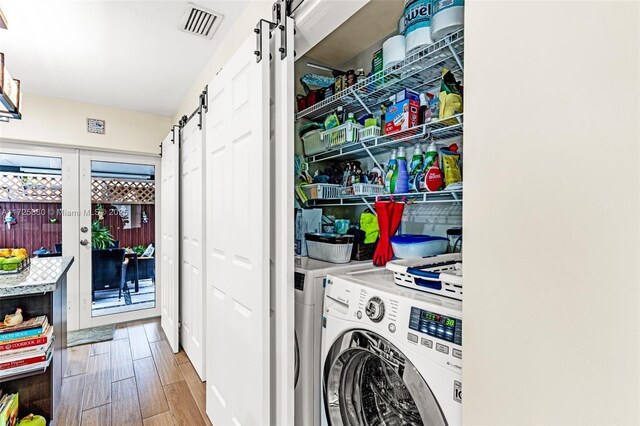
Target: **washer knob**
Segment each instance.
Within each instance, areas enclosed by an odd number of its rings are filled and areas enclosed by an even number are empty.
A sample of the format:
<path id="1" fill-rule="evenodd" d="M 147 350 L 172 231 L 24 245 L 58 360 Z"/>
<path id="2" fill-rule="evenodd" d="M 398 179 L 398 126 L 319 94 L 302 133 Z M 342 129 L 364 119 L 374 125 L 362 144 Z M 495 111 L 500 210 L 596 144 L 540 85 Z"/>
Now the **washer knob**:
<path id="1" fill-rule="evenodd" d="M 384 307 L 384 303 L 381 299 L 377 297 L 373 297 L 368 301 L 366 305 L 365 312 L 368 317 L 372 322 L 377 323 L 381 321 L 384 317 L 385 311 Z"/>

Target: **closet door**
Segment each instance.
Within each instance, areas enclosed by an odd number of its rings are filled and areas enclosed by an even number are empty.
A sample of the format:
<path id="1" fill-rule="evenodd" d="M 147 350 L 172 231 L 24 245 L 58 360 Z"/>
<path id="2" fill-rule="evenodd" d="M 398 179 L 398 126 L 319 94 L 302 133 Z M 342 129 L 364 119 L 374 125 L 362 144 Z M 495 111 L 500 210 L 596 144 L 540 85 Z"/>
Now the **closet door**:
<path id="1" fill-rule="evenodd" d="M 160 231 L 161 235 L 160 257 L 162 261 L 160 265 L 161 315 L 161 326 L 173 351 L 178 353 L 179 345 L 179 254 L 180 247 L 179 230 L 180 215 L 179 208 L 180 193 L 179 188 L 179 169 L 180 165 L 179 150 L 179 131 L 175 126 L 162 143 L 161 174 L 161 227 Z"/>
<path id="2" fill-rule="evenodd" d="M 207 413 L 214 425 L 270 425 L 270 334 L 269 311 L 270 302 L 269 251 L 270 186 L 269 169 L 269 38 L 267 25 L 262 23 L 258 39 L 263 49 L 263 58 L 257 62 L 256 49 L 256 34 L 251 33 L 208 86 L 208 111 L 206 116 L 207 258 L 208 323 L 207 330 Z"/>
<path id="3" fill-rule="evenodd" d="M 181 241 L 180 322 L 180 342 L 183 348 L 201 379 L 205 379 L 205 367 L 204 363 L 205 349 L 204 341 L 206 292 L 204 283 L 205 229 L 204 199 L 205 195 L 204 168 L 204 142 L 203 133 L 200 127 L 200 117 L 197 113 L 182 129 L 181 150 L 181 222 Z"/>

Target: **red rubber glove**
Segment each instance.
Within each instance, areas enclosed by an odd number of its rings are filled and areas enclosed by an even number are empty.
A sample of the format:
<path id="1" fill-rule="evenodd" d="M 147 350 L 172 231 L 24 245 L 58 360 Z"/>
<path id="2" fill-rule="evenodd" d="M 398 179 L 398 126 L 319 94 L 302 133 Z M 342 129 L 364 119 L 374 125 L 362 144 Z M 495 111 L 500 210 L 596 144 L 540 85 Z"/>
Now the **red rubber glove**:
<path id="1" fill-rule="evenodd" d="M 392 208 L 390 209 L 389 226 L 389 238 L 395 235 L 401 223 L 405 204 L 402 202 L 393 202 Z M 394 256 L 393 248 L 389 241 L 388 248 L 388 261 L 392 260 Z"/>
<path id="2" fill-rule="evenodd" d="M 380 237 L 376 249 L 374 253 L 373 262 L 376 266 L 384 266 L 388 260 L 388 249 L 390 244 L 389 240 L 390 218 L 390 208 L 393 203 L 378 201 L 374 205 L 376 211 L 380 233 Z"/>

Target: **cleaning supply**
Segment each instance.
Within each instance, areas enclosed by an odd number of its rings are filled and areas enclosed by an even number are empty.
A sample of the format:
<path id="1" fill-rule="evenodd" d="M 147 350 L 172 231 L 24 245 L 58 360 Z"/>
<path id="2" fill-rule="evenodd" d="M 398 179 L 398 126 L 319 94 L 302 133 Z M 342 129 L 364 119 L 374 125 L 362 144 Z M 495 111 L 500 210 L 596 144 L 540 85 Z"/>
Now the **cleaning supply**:
<path id="1" fill-rule="evenodd" d="M 442 119 L 450 117 L 457 114 L 462 113 L 463 109 L 462 105 L 461 86 L 456 80 L 454 75 L 446 68 L 442 70 L 441 90 L 439 96 L 439 118 Z M 444 122 L 447 124 L 455 124 L 455 120 L 450 120 L 452 123 Z"/>
<path id="2" fill-rule="evenodd" d="M 418 176 L 421 172 L 423 168 L 423 154 L 420 145 L 416 144 L 414 147 L 414 149 L 410 165 L 409 166 L 409 175 L 408 192 L 418 192 L 417 181 Z"/>
<path id="3" fill-rule="evenodd" d="M 330 114 L 325 118 L 324 122 L 324 126 L 325 130 L 328 130 L 336 127 L 340 125 L 341 124 L 337 114 L 335 112 Z"/>
<path id="4" fill-rule="evenodd" d="M 406 50 L 405 37 L 404 35 L 397 35 L 387 39 L 382 45 L 383 55 L 382 53 L 383 65 L 384 69 L 391 67 L 400 63 L 405 60 L 405 54 Z"/>
<path id="5" fill-rule="evenodd" d="M 409 173 L 408 175 L 406 156 L 405 152 L 404 147 L 399 147 L 397 153 L 397 165 L 395 169 L 391 178 L 390 189 L 392 193 L 396 194 L 407 193 L 409 188 L 408 187 Z"/>
<path id="6" fill-rule="evenodd" d="M 431 38 L 435 41 L 439 40 L 447 35 L 452 33 L 463 27 L 464 23 L 464 0 L 432 0 L 431 34 Z"/>
<path id="7" fill-rule="evenodd" d="M 455 144 L 453 144 L 447 149 L 441 149 L 442 160 L 444 173 L 445 190 L 450 185 L 462 181 L 460 162 L 460 154 L 457 152 L 459 147 Z"/>
<path id="8" fill-rule="evenodd" d="M 377 241 L 380 234 L 380 230 L 377 216 L 370 212 L 366 211 L 360 215 L 360 229 L 365 232 L 365 236 L 364 243 L 367 244 L 374 243 Z"/>
<path id="9" fill-rule="evenodd" d="M 405 0 L 404 14 L 406 45 L 406 55 L 408 56 L 414 53 L 420 49 L 428 45 L 433 43 L 431 36 L 431 0 Z"/>
<path id="10" fill-rule="evenodd" d="M 394 149 L 391 154 L 391 156 L 388 165 L 387 171 L 385 176 L 384 185 L 385 186 L 384 191 L 386 193 L 392 193 L 391 188 L 391 180 L 397 166 L 397 151 Z"/>
<path id="11" fill-rule="evenodd" d="M 443 183 L 443 179 L 439 163 L 437 147 L 432 140 L 426 150 L 423 169 L 417 179 L 417 189 L 422 192 L 435 192 L 441 190 Z"/>
<path id="12" fill-rule="evenodd" d="M 390 260 L 389 256 L 390 242 L 390 210 L 393 203 L 388 201 L 376 201 L 374 206 L 377 216 L 380 232 L 380 237 L 374 253 L 373 262 L 376 266 L 383 266 Z"/>
<path id="13" fill-rule="evenodd" d="M 346 122 L 356 123 L 356 120 L 353 112 L 349 112 L 351 113 L 348 113 L 348 118 L 347 116 Z"/>

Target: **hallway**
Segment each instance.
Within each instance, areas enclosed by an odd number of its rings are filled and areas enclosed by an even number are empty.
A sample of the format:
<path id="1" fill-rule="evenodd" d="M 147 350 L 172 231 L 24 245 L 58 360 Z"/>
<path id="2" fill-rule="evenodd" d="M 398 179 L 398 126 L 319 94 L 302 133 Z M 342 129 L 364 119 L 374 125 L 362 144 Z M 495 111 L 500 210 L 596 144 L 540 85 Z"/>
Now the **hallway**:
<path id="1" fill-rule="evenodd" d="M 178 354 L 173 354 L 156 318 L 119 324 L 115 331 L 114 340 L 69 348 L 67 365 L 63 377 L 61 398 L 55 424 L 69 426 L 143 425 L 147 426 L 196 425 L 210 425 L 205 413 L 205 387 L 182 349 Z"/>

